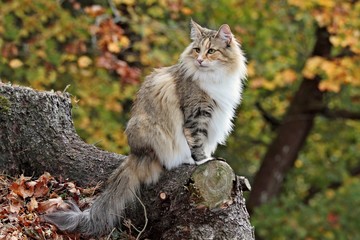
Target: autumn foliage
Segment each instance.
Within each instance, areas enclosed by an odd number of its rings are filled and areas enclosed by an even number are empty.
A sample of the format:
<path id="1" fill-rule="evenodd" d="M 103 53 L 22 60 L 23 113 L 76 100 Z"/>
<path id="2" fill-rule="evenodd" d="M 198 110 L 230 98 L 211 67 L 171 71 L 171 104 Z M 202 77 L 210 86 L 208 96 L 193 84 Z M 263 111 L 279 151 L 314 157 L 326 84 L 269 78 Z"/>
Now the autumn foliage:
<path id="1" fill-rule="evenodd" d="M 306 80 L 319 81 L 318 88 L 322 95 L 322 103 L 311 107 L 310 112 L 316 114 L 313 126 L 289 171 L 285 173 L 281 192 L 273 199 L 255 209 L 251 219 L 258 236 L 267 239 L 360 239 L 358 227 L 359 206 L 360 186 L 360 133 L 360 29 L 360 2 L 356 0 L 298 0 L 276 1 L 267 0 L 251 1 L 210 1 L 168 0 L 162 1 L 138 0 L 81 1 L 77 0 L 55 1 L 4 0 L 0 4 L 0 81 L 30 86 L 37 89 L 69 91 L 73 99 L 73 114 L 77 133 L 89 143 L 110 151 L 126 154 L 129 150 L 124 131 L 133 99 L 141 81 L 155 67 L 162 67 L 176 63 L 180 53 L 189 42 L 189 21 L 191 17 L 203 25 L 214 29 L 223 23 L 229 24 L 233 32 L 240 41 L 248 59 L 248 80 L 234 130 L 225 147 L 220 147 L 216 155 L 227 159 L 237 173 L 253 179 L 287 112 L 301 83 Z M 40 201 L 36 194 L 46 190 L 39 179 L 35 181 L 20 177 L 13 185 L 5 197 L 11 196 L 12 209 L 23 215 L 22 220 L 28 214 L 37 219 L 31 211 Z M 326 57 L 313 54 L 317 28 L 328 34 L 330 51 Z M 1 213 L 2 218 L 14 216 L 9 206 Z"/>

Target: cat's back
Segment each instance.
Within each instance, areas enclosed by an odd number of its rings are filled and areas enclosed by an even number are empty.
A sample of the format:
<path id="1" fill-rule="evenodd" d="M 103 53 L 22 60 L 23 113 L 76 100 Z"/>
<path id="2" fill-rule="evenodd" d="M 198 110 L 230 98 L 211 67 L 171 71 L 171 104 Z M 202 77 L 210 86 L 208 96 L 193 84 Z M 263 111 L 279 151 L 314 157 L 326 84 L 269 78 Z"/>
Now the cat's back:
<path id="1" fill-rule="evenodd" d="M 175 81 L 172 72 L 173 72 L 172 67 L 164 67 L 160 68 L 154 70 L 151 74 L 146 77 L 137 95 L 137 101 L 134 105 L 144 105 L 144 107 L 162 108 L 166 108 L 170 106 L 175 106 L 179 103 L 175 93 Z"/>

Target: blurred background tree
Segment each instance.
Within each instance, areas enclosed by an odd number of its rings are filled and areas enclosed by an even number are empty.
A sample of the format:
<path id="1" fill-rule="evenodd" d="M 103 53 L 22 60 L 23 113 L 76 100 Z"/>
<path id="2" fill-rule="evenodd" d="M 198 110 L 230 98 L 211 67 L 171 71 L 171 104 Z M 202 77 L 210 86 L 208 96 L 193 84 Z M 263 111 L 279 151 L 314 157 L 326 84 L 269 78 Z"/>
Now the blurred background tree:
<path id="1" fill-rule="evenodd" d="M 274 1 L 266 0 L 250 1 L 220 0 L 216 1 L 162 0 L 110 0 L 106 1 L 64 0 L 53 1 L 43 0 L 2 0 L 0 4 L 0 81 L 29 86 L 34 88 L 70 92 L 73 97 L 73 115 L 78 134 L 88 142 L 107 150 L 124 154 L 128 152 L 124 131 L 134 96 L 144 76 L 154 68 L 174 64 L 189 41 L 189 21 L 191 17 L 204 26 L 215 29 L 223 23 L 229 24 L 245 50 L 248 60 L 248 78 L 242 104 L 238 111 L 234 132 L 229 139 L 227 146 L 219 148 L 216 155 L 226 158 L 238 174 L 247 176 L 253 183 L 253 190 L 248 201 L 258 238 L 271 239 L 359 239 L 358 221 L 360 200 L 360 87 L 360 2 L 355 0 L 290 0 Z"/>

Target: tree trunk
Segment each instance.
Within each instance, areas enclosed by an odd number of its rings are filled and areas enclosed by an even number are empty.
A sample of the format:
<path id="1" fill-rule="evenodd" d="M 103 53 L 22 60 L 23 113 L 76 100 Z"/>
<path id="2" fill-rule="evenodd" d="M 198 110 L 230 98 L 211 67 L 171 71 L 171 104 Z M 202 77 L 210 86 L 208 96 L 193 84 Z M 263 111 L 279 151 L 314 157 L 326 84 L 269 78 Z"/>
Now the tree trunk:
<path id="1" fill-rule="evenodd" d="M 250 212 L 256 207 L 268 201 L 279 193 L 282 187 L 284 179 L 287 173 L 293 166 L 298 154 L 305 142 L 313 126 L 314 119 L 323 104 L 322 101 L 322 92 L 317 88 L 321 78 L 317 77 L 314 79 L 308 79 L 304 78 L 290 105 L 286 115 L 282 123 L 277 129 L 277 136 L 270 145 L 264 157 L 260 168 L 255 177 L 252 191 L 249 198 L 248 207 Z M 328 57 L 330 55 L 331 45 L 329 38 L 329 34 L 325 28 L 319 28 L 316 35 L 317 39 L 312 56 Z"/>
<path id="2" fill-rule="evenodd" d="M 126 156 L 99 150 L 94 146 L 86 144 L 77 136 L 71 117 L 71 102 L 68 94 L 59 92 L 38 92 L 29 88 L 7 85 L 0 82 L 0 170 L 12 175 L 24 173 L 26 175 L 41 175 L 45 170 L 56 176 L 60 176 L 74 180 L 83 186 L 106 180 L 109 175 L 120 163 Z M 185 165 L 171 171 L 166 171 L 160 179 L 158 184 L 142 188 L 140 198 L 137 205 L 127 210 L 124 227 L 128 229 L 127 234 L 136 235 L 141 235 L 141 238 L 166 239 L 254 239 L 254 235 L 245 206 L 245 202 L 242 191 L 251 189 L 246 179 L 235 176 L 231 168 L 226 163 L 219 161 L 212 161 L 198 167 L 189 165 Z M 132 226 L 139 228 L 146 226 L 141 233 L 136 232 Z"/>
<path id="3" fill-rule="evenodd" d="M 35 175 L 40 175 L 45 171 L 67 178 L 77 181 L 81 185 L 87 185 L 106 180 L 108 176 L 119 164 L 126 157 L 124 156 L 104 151 L 82 141 L 76 133 L 71 116 L 71 101 L 68 93 L 56 92 L 38 92 L 29 88 L 21 87 L 14 87 L 0 83 L 0 164 L 9 175 L 14 175 L 23 173 L 28 176 Z"/>

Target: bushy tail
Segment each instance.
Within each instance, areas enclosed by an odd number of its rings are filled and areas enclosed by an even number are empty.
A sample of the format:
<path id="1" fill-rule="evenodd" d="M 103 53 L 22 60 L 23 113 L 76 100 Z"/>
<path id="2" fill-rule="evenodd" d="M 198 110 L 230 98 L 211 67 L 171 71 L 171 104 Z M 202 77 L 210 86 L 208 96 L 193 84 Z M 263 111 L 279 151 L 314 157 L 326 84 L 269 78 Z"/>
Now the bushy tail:
<path id="1" fill-rule="evenodd" d="M 156 182 L 162 170 L 162 167 L 158 161 L 144 157 L 145 159 L 139 159 L 133 155 L 130 155 L 112 174 L 108 180 L 107 185 L 104 191 L 95 201 L 91 207 L 83 212 L 73 203 L 70 203 L 70 210 L 51 213 L 44 216 L 45 220 L 57 226 L 60 230 L 70 232 L 79 232 L 85 235 L 92 236 L 101 236 L 111 231 L 116 226 L 121 223 L 123 211 L 127 203 L 132 202 L 141 183 L 147 183 L 147 184 Z"/>

